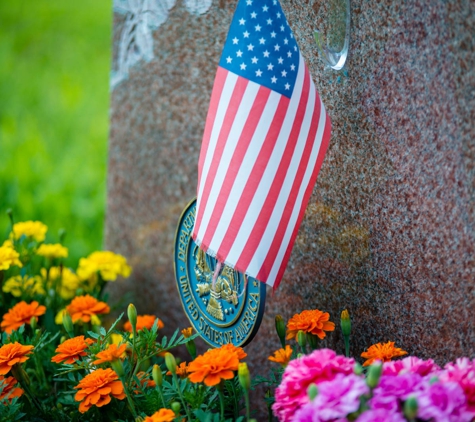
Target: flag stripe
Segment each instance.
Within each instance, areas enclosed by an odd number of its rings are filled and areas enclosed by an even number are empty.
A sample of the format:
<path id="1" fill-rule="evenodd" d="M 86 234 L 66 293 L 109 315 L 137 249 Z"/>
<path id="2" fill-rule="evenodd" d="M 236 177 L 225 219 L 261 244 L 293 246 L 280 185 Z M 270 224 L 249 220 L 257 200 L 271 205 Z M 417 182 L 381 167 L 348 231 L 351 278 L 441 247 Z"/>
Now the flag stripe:
<path id="1" fill-rule="evenodd" d="M 203 136 L 202 143 L 198 165 L 198 186 L 200 186 L 200 180 L 206 155 L 207 155 L 212 130 L 214 126 L 217 113 L 226 78 L 228 72 L 222 68 L 218 67 L 217 73 L 215 79 L 211 97 Z"/>
<path id="2" fill-rule="evenodd" d="M 268 163 L 273 174 L 264 175 L 261 185 L 265 186 L 264 200 L 261 206 L 255 210 L 258 214 L 255 222 L 252 226 L 252 230 L 249 236 L 246 236 L 247 240 L 236 262 L 236 268 L 245 268 L 249 271 L 248 266 L 252 259 L 264 260 L 267 248 L 259 249 L 259 245 L 268 223 L 276 202 L 297 143 L 299 131 L 304 119 L 310 84 L 310 79 L 305 65 L 299 67 L 303 74 L 303 86 L 299 95 L 294 92 L 290 103 L 295 99 L 297 103 L 297 108 L 296 113 L 287 114 L 285 120 L 290 120 L 290 123 L 284 123 L 283 129 L 290 128 L 290 133 L 281 133 L 276 143 L 275 154 Z M 284 148 L 279 148 L 279 139 L 285 139 Z M 299 85 L 299 82 L 297 82 L 296 89 Z"/>
<path id="3" fill-rule="evenodd" d="M 214 181 L 217 171 L 225 146 L 225 141 L 228 137 L 230 132 L 236 115 L 239 109 L 239 106 L 244 95 L 246 86 L 248 81 L 243 78 L 238 77 L 229 72 L 227 79 L 235 80 L 235 84 L 232 90 L 231 98 L 226 108 L 226 112 L 218 132 L 215 146 L 211 150 L 212 153 L 207 156 L 205 166 L 208 170 L 207 174 L 203 171 L 203 179 L 201 184 L 202 188 L 198 195 L 196 222 L 198 228 L 201 224 L 201 220 L 206 207 L 211 187 Z M 220 104 L 219 110 L 223 109 Z M 207 157 L 211 157 L 209 161 Z M 213 129 L 213 136 L 215 131 Z M 215 128 L 218 128 L 216 124 Z"/>
<path id="4" fill-rule="evenodd" d="M 308 99 L 306 120 L 308 124 L 308 128 L 302 128 L 299 138 L 299 142 L 300 150 L 295 153 L 292 160 L 292 164 L 286 176 L 286 181 L 283 188 L 280 193 L 279 199 L 269 223 L 267 236 L 263 237 L 262 241 L 266 242 L 269 246 L 269 251 L 263 263 L 256 262 L 255 265 L 258 279 L 267 279 L 283 241 L 284 236 L 288 228 L 292 224 L 291 217 L 296 207 L 300 207 L 299 199 L 299 192 L 303 189 L 302 185 L 305 174 L 314 168 L 316 157 L 316 153 L 313 162 L 311 159 L 312 147 L 320 144 L 320 140 L 316 136 L 320 118 L 321 110 L 320 102 L 314 86 L 311 83 L 311 94 Z M 278 214 L 276 211 L 283 209 L 283 213 Z M 252 271 L 251 264 L 248 268 Z"/>
<path id="5" fill-rule="evenodd" d="M 226 178 L 231 162 L 232 158 L 239 147 L 239 141 L 244 130 L 256 99 L 259 93 L 260 86 L 243 78 L 239 78 L 236 86 L 236 90 L 240 85 L 245 87 L 243 95 L 236 111 L 232 125 L 220 134 L 219 144 L 224 146 L 219 161 L 215 163 L 214 180 L 206 181 L 202 197 L 207 199 L 207 203 L 204 204 L 202 221 L 201 226 L 202 230 L 198 230 L 198 236 L 201 240 L 205 238 L 205 233 L 209 232 L 211 223 L 213 223 L 212 216 L 213 211 L 219 202 L 223 201 L 224 197 L 220 195 L 224 189 L 229 189 L 228 184 L 230 180 Z M 243 79 L 242 83 L 239 79 Z"/>
<path id="6" fill-rule="evenodd" d="M 321 167 L 329 144 L 331 133 L 331 122 L 322 104 L 322 116 L 321 120 L 325 118 L 324 131 L 322 138 L 320 147 L 318 151 L 318 157 L 309 183 L 306 188 L 303 201 L 294 227 L 287 247 L 281 263 L 277 259 L 274 267 L 278 268 L 277 275 L 271 274 L 271 279 L 269 280 L 269 284 L 274 286 L 275 290 L 278 286 L 282 278 L 292 251 L 292 247 L 297 236 L 300 224 L 303 219 L 307 205 L 311 195 Z M 319 128 L 323 126 L 323 122 Z"/>
<path id="7" fill-rule="evenodd" d="M 221 188 L 216 198 L 209 221 L 202 239 L 202 244 L 209 245 L 215 235 L 217 227 L 220 221 L 231 194 L 233 186 L 241 168 L 243 168 L 249 161 L 245 159 L 247 153 L 250 145 L 249 138 L 253 138 L 268 100 L 271 90 L 265 87 L 250 82 L 247 88 L 255 86 L 258 91 L 253 101 L 251 109 L 247 114 L 248 116 L 244 126 L 241 131 L 235 150 L 229 163 L 227 163 L 227 172 L 225 166 L 223 170 L 224 177 Z M 245 107 L 246 98 L 244 97 L 242 101 Z M 233 132 L 238 133 L 238 131 L 233 128 Z"/>

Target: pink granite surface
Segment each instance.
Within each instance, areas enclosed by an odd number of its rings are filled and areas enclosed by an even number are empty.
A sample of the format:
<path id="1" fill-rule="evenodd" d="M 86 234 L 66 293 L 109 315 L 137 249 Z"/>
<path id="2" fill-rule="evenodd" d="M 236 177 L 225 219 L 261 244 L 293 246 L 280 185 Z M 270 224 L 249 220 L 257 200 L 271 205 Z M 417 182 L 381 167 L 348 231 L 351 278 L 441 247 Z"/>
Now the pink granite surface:
<path id="1" fill-rule="evenodd" d="M 269 292 L 265 317 L 259 334 L 247 349 L 254 372 L 267 372 L 266 357 L 279 346 L 273 331 L 273 318 L 277 312 L 287 318 L 306 308 L 318 308 L 329 312 L 335 322 L 341 310 L 347 308 L 352 316 L 355 334 L 350 351 L 357 356 L 372 343 L 391 340 L 408 352 L 443 363 L 463 354 L 475 357 L 474 307 L 475 303 L 475 87 L 474 4 L 466 1 L 352 1 L 352 36 L 346 76 L 325 70 L 312 38 L 320 1 L 290 0 L 281 3 L 334 125 L 331 143 L 312 196 L 283 281 L 277 293 Z M 129 77 L 112 90 L 106 238 L 106 247 L 127 256 L 135 270 L 129 281 L 112 285 L 111 299 L 123 298 L 126 292 L 132 296 L 140 313 L 157 313 L 170 329 L 187 325 L 175 285 L 172 260 L 176 225 L 183 206 L 195 195 L 198 155 L 215 71 L 236 1 L 215 1 L 206 15 L 190 15 L 180 1 L 170 12 L 168 20 L 153 33 L 155 58 L 132 67 Z M 343 342 L 339 331 L 326 338 L 324 345 L 343 351 Z M 114 43 L 115 59 L 125 16 L 116 14 Z"/>

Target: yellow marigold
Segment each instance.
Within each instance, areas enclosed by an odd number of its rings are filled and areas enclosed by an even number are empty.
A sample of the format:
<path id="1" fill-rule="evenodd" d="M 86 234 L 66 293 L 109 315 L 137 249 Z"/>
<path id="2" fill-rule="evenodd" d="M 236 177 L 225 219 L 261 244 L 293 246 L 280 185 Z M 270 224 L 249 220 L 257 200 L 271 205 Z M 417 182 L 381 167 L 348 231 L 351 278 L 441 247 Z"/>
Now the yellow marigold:
<path id="1" fill-rule="evenodd" d="M 317 309 L 315 310 L 306 310 L 298 314 L 296 314 L 288 321 L 287 328 L 288 329 L 286 338 L 289 339 L 295 338 L 299 330 L 302 330 L 303 332 L 312 334 L 317 336 L 322 340 L 326 335 L 325 331 L 333 331 L 335 328 L 335 324 L 329 321 L 330 315 Z"/>
<path id="2" fill-rule="evenodd" d="M 41 244 L 37 250 L 36 254 L 50 259 L 61 258 L 68 258 L 68 250 L 69 249 L 58 243 L 56 244 Z"/>
<path id="3" fill-rule="evenodd" d="M 0 402 L 6 400 L 12 401 L 16 397 L 21 397 L 25 391 L 18 387 L 17 381 L 14 377 L 10 377 L 6 378 L 4 376 L 0 376 L 0 389 L 2 390 L 0 394 Z"/>
<path id="4" fill-rule="evenodd" d="M 363 364 L 363 366 L 367 366 L 371 365 L 374 361 L 388 362 L 393 358 L 402 356 L 407 354 L 407 352 L 400 348 L 394 347 L 394 342 L 390 341 L 384 344 L 378 343 L 373 345 L 369 347 L 367 351 L 362 353 L 360 357 L 367 359 Z"/>
<path id="5" fill-rule="evenodd" d="M 174 421 L 176 416 L 174 412 L 172 410 L 164 408 L 161 408 L 160 410 L 156 412 L 151 416 L 147 416 L 144 420 L 144 422 L 172 422 Z"/>
<path id="6" fill-rule="evenodd" d="M 192 336 L 193 335 L 193 331 L 192 327 L 187 327 L 189 328 L 186 328 L 182 330 L 181 331 L 181 332 L 185 338 L 188 338 Z"/>
<path id="7" fill-rule="evenodd" d="M 285 349 L 282 348 L 274 352 L 274 356 L 272 356 L 268 357 L 268 360 L 281 364 L 284 367 L 286 367 L 288 363 L 289 363 L 291 359 L 292 351 L 291 347 L 288 345 L 286 345 Z"/>
<path id="8" fill-rule="evenodd" d="M 89 346 L 95 342 L 91 339 L 85 339 L 84 336 L 78 336 L 73 338 L 66 340 L 56 348 L 55 352 L 59 354 L 54 356 L 51 360 L 52 362 L 59 363 L 63 362 L 66 364 L 72 364 L 82 356 L 86 356 L 87 355 L 85 351 Z"/>
<path id="9" fill-rule="evenodd" d="M 124 341 L 124 339 L 122 335 L 118 334 L 112 333 L 109 338 L 110 338 L 110 343 L 113 344 L 117 345 L 117 346 L 123 343 Z"/>
<path id="10" fill-rule="evenodd" d="M 157 318 L 156 316 L 152 315 L 138 315 L 137 318 L 137 322 L 136 327 L 137 331 L 139 331 L 145 328 L 149 330 L 152 328 L 154 323 Z M 124 325 L 124 329 L 125 331 L 132 332 L 132 326 L 131 324 L 128 320 Z M 164 323 L 159 319 L 158 320 L 158 328 L 161 329 L 164 327 Z"/>
<path id="11" fill-rule="evenodd" d="M 81 279 L 86 280 L 93 276 L 98 272 L 99 272 L 103 280 L 110 281 L 114 281 L 119 276 L 128 277 L 131 272 L 131 268 L 127 263 L 126 258 L 121 255 L 108 251 L 98 251 L 93 253 L 86 258 L 80 258 L 79 265 L 77 272 L 78 275 Z"/>
<path id="12" fill-rule="evenodd" d="M 14 224 L 12 233 L 15 240 L 19 239 L 22 235 L 32 238 L 38 242 L 42 242 L 45 240 L 45 236 L 48 229 L 46 225 L 41 222 L 37 221 L 28 221 L 24 222 L 21 222 Z"/>
<path id="13" fill-rule="evenodd" d="M 18 329 L 21 325 L 30 323 L 32 317 L 35 317 L 37 321 L 39 319 L 36 317 L 43 315 L 46 311 L 46 307 L 41 305 L 37 301 L 33 301 L 29 304 L 22 300 L 9 310 L 8 313 L 4 314 L 3 319 L 0 325 L 1 329 L 9 334 L 14 330 Z"/>
<path id="14" fill-rule="evenodd" d="M 112 369 L 108 368 L 106 369 L 98 369 L 84 377 L 76 387 L 73 388 L 80 390 L 75 395 L 75 400 L 81 402 L 79 406 L 79 411 L 84 414 L 87 411 L 94 405 L 98 407 L 101 407 L 111 402 L 111 396 L 121 400 L 126 397 L 122 384 L 117 374 Z"/>
<path id="15" fill-rule="evenodd" d="M 80 321 L 87 323 L 87 322 L 91 321 L 91 318 L 100 314 L 106 314 L 110 312 L 110 307 L 104 302 L 99 301 L 95 298 L 89 295 L 76 296 L 66 308 L 71 316 L 73 323 Z"/>
<path id="16" fill-rule="evenodd" d="M 41 277 L 37 276 L 31 277 L 27 275 L 24 276 L 18 275 L 7 279 L 2 288 L 3 292 L 7 293 L 11 293 L 14 297 L 19 297 L 26 293 L 28 296 L 41 295 L 45 295 L 46 293 L 43 286 L 43 282 Z"/>
<path id="17" fill-rule="evenodd" d="M 116 344 L 110 344 L 108 348 L 96 354 L 97 359 L 92 363 L 97 365 L 102 363 L 111 362 L 123 358 L 126 350 L 126 344 L 122 344 L 118 348 Z"/>
<path id="18" fill-rule="evenodd" d="M 0 248 L 0 270 L 8 270 L 11 266 L 15 266 L 22 267 L 22 263 L 19 259 L 19 253 L 15 251 L 11 246 L 3 244 Z"/>
<path id="19" fill-rule="evenodd" d="M 183 379 L 187 377 L 188 375 L 188 371 L 187 364 L 186 362 L 182 362 L 177 366 L 176 371 L 176 373 L 178 377 Z M 165 374 L 170 376 L 173 374 L 169 371 Z"/>
<path id="20" fill-rule="evenodd" d="M 81 287 L 81 282 L 78 276 L 70 269 L 66 267 L 55 267 L 50 267 L 49 272 L 44 268 L 41 269 L 41 275 L 44 279 L 48 281 L 48 288 L 55 287 L 55 284 L 59 284 L 59 293 L 62 299 L 68 300 L 74 297 L 78 288 Z"/>
<path id="21" fill-rule="evenodd" d="M 23 363 L 29 359 L 29 354 L 31 354 L 34 347 L 33 345 L 23 345 L 17 342 L 4 344 L 0 349 L 0 375 L 6 375 L 11 369 L 15 364 Z"/>
<path id="22" fill-rule="evenodd" d="M 229 349 L 221 346 L 220 348 L 212 349 L 203 354 L 198 356 L 195 360 L 188 364 L 189 380 L 195 383 L 204 382 L 208 386 L 213 386 L 219 384 L 222 379 L 231 379 L 235 376 L 233 371 L 237 371 L 239 363 L 238 353 L 230 353 Z"/>

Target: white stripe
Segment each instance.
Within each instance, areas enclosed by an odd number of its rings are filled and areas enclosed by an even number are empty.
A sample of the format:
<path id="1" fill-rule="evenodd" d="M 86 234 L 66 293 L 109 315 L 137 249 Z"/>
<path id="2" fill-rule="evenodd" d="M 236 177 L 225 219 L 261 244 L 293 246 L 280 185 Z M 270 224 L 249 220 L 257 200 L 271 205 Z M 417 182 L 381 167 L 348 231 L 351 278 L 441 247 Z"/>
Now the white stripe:
<path id="1" fill-rule="evenodd" d="M 235 73 L 228 72 L 225 83 L 222 90 L 217 109 L 215 119 L 211 133 L 208 148 L 201 172 L 200 179 L 200 185 L 198 188 L 196 216 L 200 212 L 201 204 L 201 198 L 208 174 L 215 150 L 220 131 L 231 99 L 234 88 L 239 77 Z"/>
<path id="2" fill-rule="evenodd" d="M 271 91 L 264 108 L 252 139 L 248 142 L 250 146 L 247 150 L 232 187 L 214 236 L 210 244 L 210 249 L 216 251 L 219 249 L 232 219 L 240 201 L 245 187 L 255 164 L 272 123 L 281 97 L 283 97 L 275 91 Z"/>
<path id="3" fill-rule="evenodd" d="M 298 107 L 304 81 L 305 67 L 302 56 L 300 54 L 299 68 L 295 86 L 282 127 L 275 144 L 274 148 L 255 194 L 252 200 L 241 227 L 226 259 L 227 262 L 234 263 L 238 261 L 241 254 L 250 235 L 264 204 L 278 168 L 285 146 L 287 142 Z M 265 254 L 257 258 L 261 260 L 265 258 Z M 258 249 L 254 255 L 259 255 Z"/>
<path id="4" fill-rule="evenodd" d="M 294 185 L 295 177 L 302 160 L 303 153 L 307 142 L 312 142 L 315 140 L 309 140 L 308 137 L 311 126 L 315 103 L 316 92 L 313 82 L 310 81 L 309 93 L 303 119 L 294 152 L 292 157 L 274 208 L 271 214 L 257 250 L 262 250 L 262 254 L 267 254 L 277 231 L 281 224 L 287 224 L 281 219 L 286 208 L 287 200 L 292 190 L 300 188 Z M 247 271 L 251 274 L 258 274 L 263 263 L 263 259 L 257 259 L 255 254 L 248 267 Z"/>
<path id="5" fill-rule="evenodd" d="M 203 215 L 197 236 L 198 239 L 203 239 L 208 228 L 209 222 L 216 203 L 221 191 L 223 184 L 230 162 L 242 133 L 245 124 L 249 116 L 256 97 L 260 89 L 260 85 L 253 83 L 248 83 L 246 89 L 239 105 L 227 139 L 220 139 L 225 145 L 223 151 L 218 167 L 215 178 L 212 184 L 206 207 L 204 211 Z"/>
<path id="6" fill-rule="evenodd" d="M 304 198 L 305 191 L 315 167 L 318 157 L 318 155 L 322 141 L 326 122 L 326 112 L 323 104 L 320 99 L 321 109 L 317 133 L 315 139 L 314 146 L 312 150 L 311 155 L 299 192 L 294 209 L 291 216 L 288 226 L 275 261 L 266 283 L 273 286 L 276 280 L 283 259 L 290 241 L 298 216 L 303 205 L 302 202 Z"/>

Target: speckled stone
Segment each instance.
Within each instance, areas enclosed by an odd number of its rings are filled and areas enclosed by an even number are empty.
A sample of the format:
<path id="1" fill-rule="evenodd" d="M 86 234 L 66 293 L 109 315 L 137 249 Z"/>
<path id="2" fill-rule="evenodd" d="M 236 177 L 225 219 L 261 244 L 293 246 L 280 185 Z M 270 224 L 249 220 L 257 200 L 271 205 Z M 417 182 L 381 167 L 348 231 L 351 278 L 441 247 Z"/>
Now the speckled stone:
<path id="1" fill-rule="evenodd" d="M 280 288 L 274 293 L 269 291 L 265 316 L 258 337 L 247 347 L 253 371 L 265 375 L 268 369 L 267 356 L 279 347 L 273 320 L 277 312 L 287 318 L 304 309 L 315 308 L 328 311 L 336 323 L 342 309 L 349 309 L 355 333 L 350 350 L 355 357 L 371 344 L 391 340 L 410 353 L 444 363 L 461 355 L 475 356 L 474 310 L 475 300 L 475 47 L 474 43 L 475 13 L 473 1 L 375 1 L 352 0 L 352 28 L 347 76 L 324 68 L 313 40 L 321 0 L 286 0 L 281 3 L 334 125 L 331 142 Z M 178 298 L 173 272 L 173 248 L 176 225 L 182 209 L 195 194 L 198 156 L 214 76 L 236 1 L 214 1 L 209 12 L 201 16 L 190 15 L 180 2 L 170 11 L 168 20 L 153 33 L 155 58 L 149 63 L 142 62 L 131 69 L 129 77 L 112 90 L 106 241 L 106 247 L 127 256 L 135 270 L 129 281 L 114 284 L 110 290 L 113 301 L 131 293 L 140 313 L 157 313 L 170 329 L 188 325 Z M 322 343 L 341 352 L 344 344 L 337 330 Z M 114 27 L 115 57 L 124 16 L 116 15 Z"/>

